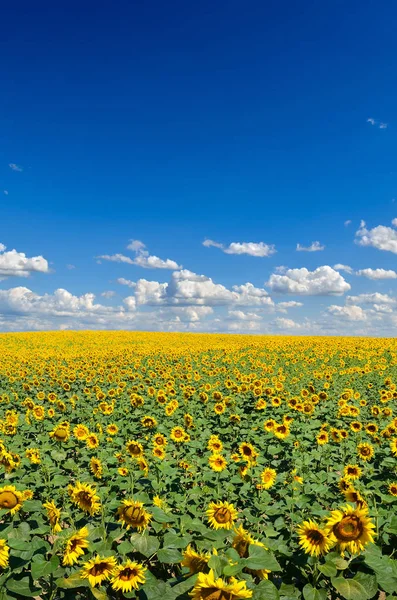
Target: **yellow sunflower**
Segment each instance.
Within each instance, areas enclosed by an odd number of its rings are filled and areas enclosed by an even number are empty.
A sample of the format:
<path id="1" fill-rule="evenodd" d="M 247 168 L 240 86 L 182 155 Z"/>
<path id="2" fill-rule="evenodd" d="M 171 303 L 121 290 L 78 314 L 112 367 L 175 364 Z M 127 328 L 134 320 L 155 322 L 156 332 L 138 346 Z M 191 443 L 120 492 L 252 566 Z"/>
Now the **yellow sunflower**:
<path id="1" fill-rule="evenodd" d="M 214 454 L 209 457 L 208 461 L 210 466 L 213 471 L 218 472 L 222 472 L 227 466 L 227 462 L 225 458 L 222 455 L 218 454 Z"/>
<path id="2" fill-rule="evenodd" d="M 237 519 L 238 513 L 232 504 L 225 502 L 211 502 L 206 512 L 209 524 L 214 529 L 228 529 L 228 530 L 232 528 L 236 519 Z"/>
<path id="3" fill-rule="evenodd" d="M 124 593 L 130 592 L 134 589 L 137 590 L 140 586 L 144 584 L 146 580 L 145 575 L 146 567 L 138 563 L 128 559 L 126 562 L 115 567 L 111 581 L 111 587 L 115 590 Z"/>
<path id="4" fill-rule="evenodd" d="M 101 479 L 102 477 L 103 471 L 103 467 L 101 462 L 98 458 L 94 457 L 92 457 L 90 461 L 90 469 L 92 473 L 97 479 Z"/>
<path id="5" fill-rule="evenodd" d="M 85 483 L 76 482 L 74 486 L 70 484 L 68 489 L 72 502 L 79 507 L 83 511 L 92 515 L 96 513 L 100 510 L 100 498 L 96 494 L 96 490 L 91 484 Z"/>
<path id="6" fill-rule="evenodd" d="M 312 520 L 302 522 L 302 524 L 298 526 L 297 530 L 299 538 L 299 544 L 307 554 L 314 556 L 319 556 L 326 553 L 334 545 L 327 533 L 322 529 Z"/>
<path id="7" fill-rule="evenodd" d="M 392 496 L 397 497 L 397 482 L 394 482 L 389 484 L 388 489 L 389 492 Z"/>
<path id="8" fill-rule="evenodd" d="M 191 574 L 202 572 L 208 572 L 208 562 L 211 557 L 211 554 L 202 552 L 201 553 L 194 550 L 190 544 L 189 544 L 182 554 L 183 558 L 181 565 L 188 568 Z"/>
<path id="9" fill-rule="evenodd" d="M 123 500 L 117 511 L 118 519 L 127 530 L 131 527 L 136 529 L 141 532 L 147 528 L 152 518 L 151 514 L 145 510 L 143 502 L 131 500 Z"/>
<path id="10" fill-rule="evenodd" d="M 181 427 L 177 426 L 171 430 L 170 436 L 173 441 L 177 443 L 181 443 L 181 442 L 185 441 L 186 434 L 185 430 Z"/>
<path id="11" fill-rule="evenodd" d="M 0 568 L 4 569 L 8 566 L 9 556 L 9 548 L 7 544 L 5 539 L 0 539 Z"/>
<path id="12" fill-rule="evenodd" d="M 394 456 L 397 456 L 397 438 L 393 438 L 390 443 L 390 447 L 392 452 Z"/>
<path id="13" fill-rule="evenodd" d="M 104 581 L 110 579 L 114 572 L 117 565 L 116 560 L 113 556 L 103 557 L 97 555 L 97 556 L 83 564 L 83 570 L 79 573 L 82 579 L 87 579 L 92 587 L 102 583 Z"/>
<path id="14" fill-rule="evenodd" d="M 89 534 L 87 527 L 83 527 L 70 537 L 66 541 L 64 549 L 63 562 L 62 561 L 63 566 L 71 566 L 76 563 L 83 554 L 85 549 L 89 547 L 89 543 L 87 539 Z"/>
<path id="15" fill-rule="evenodd" d="M 344 477 L 348 478 L 352 480 L 358 479 L 362 476 L 362 472 L 361 468 L 357 465 L 355 465 L 349 464 L 344 467 Z"/>
<path id="16" fill-rule="evenodd" d="M 166 454 L 164 448 L 161 446 L 154 446 L 153 450 L 152 451 L 153 456 L 154 456 L 162 460 L 165 458 Z"/>
<path id="17" fill-rule="evenodd" d="M 21 509 L 24 499 L 23 493 L 16 490 L 15 486 L 5 486 L 0 489 L 0 509 L 8 510 L 12 516 Z"/>
<path id="18" fill-rule="evenodd" d="M 48 519 L 49 519 L 51 528 L 53 533 L 55 534 L 61 531 L 62 529 L 59 523 L 61 512 L 56 506 L 53 501 L 49 501 L 43 504 L 43 506 L 46 510 Z"/>
<path id="19" fill-rule="evenodd" d="M 129 453 L 132 456 L 136 458 L 143 456 L 143 452 L 144 452 L 142 444 L 134 440 L 128 440 L 126 444 L 126 449 Z"/>
<path id="20" fill-rule="evenodd" d="M 241 600 L 251 598 L 253 593 L 252 591 L 247 589 L 245 581 L 238 581 L 233 577 L 230 578 L 228 583 L 221 578 L 216 579 L 213 570 L 210 570 L 209 574 L 199 573 L 194 587 L 190 594 L 193 600 Z"/>
<path id="21" fill-rule="evenodd" d="M 367 443 L 362 443 L 357 445 L 357 453 L 364 461 L 368 461 L 372 459 L 374 455 L 374 449 L 372 445 Z"/>
<path id="22" fill-rule="evenodd" d="M 374 541 L 374 531 L 375 527 L 368 515 L 368 508 L 354 508 L 347 505 L 338 510 L 333 510 L 328 518 L 325 526 L 325 530 L 331 541 L 338 545 L 341 552 L 347 550 L 353 554 L 357 554 L 364 549 L 365 545 Z"/>
<path id="23" fill-rule="evenodd" d="M 267 489 L 271 488 L 274 484 L 277 476 L 277 474 L 276 470 L 269 468 L 265 468 L 260 475 L 261 481 L 260 488 L 263 489 Z"/>
<path id="24" fill-rule="evenodd" d="M 82 424 L 79 424 L 74 427 L 73 432 L 74 436 L 79 440 L 84 440 L 88 437 L 89 433 L 89 428 Z"/>

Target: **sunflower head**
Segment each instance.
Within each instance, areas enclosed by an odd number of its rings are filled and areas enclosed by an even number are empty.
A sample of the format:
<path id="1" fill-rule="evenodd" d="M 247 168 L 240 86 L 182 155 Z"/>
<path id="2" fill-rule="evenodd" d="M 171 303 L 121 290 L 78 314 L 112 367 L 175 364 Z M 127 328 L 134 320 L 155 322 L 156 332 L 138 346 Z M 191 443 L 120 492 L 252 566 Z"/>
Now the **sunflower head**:
<path id="1" fill-rule="evenodd" d="M 152 518 L 152 515 L 146 511 L 142 502 L 131 500 L 123 500 L 117 511 L 118 519 L 127 530 L 131 527 L 141 531 L 145 530 L 148 526 Z"/>
<path id="2" fill-rule="evenodd" d="M 322 529 L 312 520 L 309 520 L 302 523 L 297 529 L 300 545 L 306 553 L 316 557 L 326 553 L 332 547 L 333 543 L 327 533 Z"/>
<path id="3" fill-rule="evenodd" d="M 332 511 L 326 523 L 325 530 L 332 541 L 336 544 L 342 552 L 346 550 L 357 554 L 363 550 L 366 544 L 374 541 L 374 525 L 368 515 L 368 511 L 367 507 L 362 507 L 352 508 L 349 504 L 340 509 Z"/>
<path id="4" fill-rule="evenodd" d="M 113 574 L 111 582 L 111 586 L 113 590 L 125 593 L 131 592 L 133 589 L 137 590 L 140 586 L 144 584 L 146 580 L 145 575 L 146 567 L 136 562 L 128 560 L 121 565 L 119 565 L 113 570 Z"/>
<path id="5" fill-rule="evenodd" d="M 233 505 L 227 502 L 211 502 L 206 512 L 209 524 L 212 528 L 217 529 L 226 529 L 228 530 L 232 528 L 236 519 L 237 519 L 238 514 L 236 510 Z"/>

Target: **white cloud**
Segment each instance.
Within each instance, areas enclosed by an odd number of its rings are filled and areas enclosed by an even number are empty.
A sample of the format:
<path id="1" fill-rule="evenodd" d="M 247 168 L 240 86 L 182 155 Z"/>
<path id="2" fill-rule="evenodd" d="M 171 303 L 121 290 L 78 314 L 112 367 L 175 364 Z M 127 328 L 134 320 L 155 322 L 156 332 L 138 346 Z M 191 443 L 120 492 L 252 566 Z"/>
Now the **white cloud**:
<path id="1" fill-rule="evenodd" d="M 379 128 L 381 129 L 385 129 L 389 126 L 387 125 L 389 124 L 381 122 L 379 125 Z"/>
<path id="2" fill-rule="evenodd" d="M 362 321 L 367 319 L 366 315 L 363 309 L 359 306 L 354 305 L 346 306 L 342 306 L 332 305 L 327 308 L 328 312 L 334 316 L 352 321 Z"/>
<path id="3" fill-rule="evenodd" d="M 349 304 L 395 304 L 396 300 L 392 297 L 387 294 L 383 294 L 377 292 L 373 293 L 366 293 L 355 296 L 346 296 L 346 303 Z"/>
<path id="4" fill-rule="evenodd" d="M 351 220 L 346 220 L 344 223 L 344 225 L 345 227 L 349 226 L 352 222 Z"/>
<path id="5" fill-rule="evenodd" d="M 118 284 L 129 286 L 127 287 L 135 288 L 136 284 L 136 283 L 130 280 L 128 280 L 124 278 L 119 278 L 116 280 Z"/>
<path id="6" fill-rule="evenodd" d="M 376 119 L 372 118 L 368 118 L 367 121 L 367 123 L 369 123 L 373 126 L 378 126 L 380 130 L 381 129 L 387 129 L 388 125 L 387 123 L 381 122 Z"/>
<path id="7" fill-rule="evenodd" d="M 397 227 L 397 218 L 394 218 L 392 221 L 392 225 L 395 227 Z"/>
<path id="8" fill-rule="evenodd" d="M 228 316 L 231 320 L 242 321 L 258 321 L 263 320 L 261 316 L 255 313 L 249 312 L 245 312 L 241 310 L 229 310 L 228 312 Z"/>
<path id="9" fill-rule="evenodd" d="M 116 294 L 116 292 L 111 290 L 109 290 L 101 293 L 101 296 L 105 298 L 111 298 L 115 296 Z"/>
<path id="10" fill-rule="evenodd" d="M 380 268 L 375 269 L 367 268 L 365 269 L 361 269 L 356 272 L 357 275 L 366 277 L 372 280 L 397 279 L 397 272 L 393 270 L 387 270 Z"/>
<path id="11" fill-rule="evenodd" d="M 16 172 L 22 172 L 23 170 L 24 169 L 20 166 L 14 163 L 9 163 L 9 167 L 12 168 L 10 169 Z"/>
<path id="12" fill-rule="evenodd" d="M 276 328 L 282 330 L 300 329 L 302 326 L 298 323 L 294 321 L 291 319 L 279 317 L 272 321 L 272 325 Z"/>
<path id="13" fill-rule="evenodd" d="M 97 259 L 129 264 L 149 269 L 166 269 L 175 270 L 180 269 L 183 267 L 171 259 L 164 260 L 154 255 L 149 254 L 144 243 L 138 240 L 131 240 L 127 248 L 136 254 L 134 259 L 119 253 L 112 255 L 103 255 L 97 256 Z"/>
<path id="14" fill-rule="evenodd" d="M 368 230 L 364 221 L 361 221 L 360 226 L 356 233 L 356 243 L 361 246 L 367 246 L 390 252 L 397 254 L 397 231 L 389 227 L 380 225 L 372 229 Z M 393 218 L 392 224 L 394 225 L 396 221 Z"/>
<path id="15" fill-rule="evenodd" d="M 376 122 L 375 119 L 371 118 L 368 118 L 367 121 L 369 123 L 372 125 L 375 125 Z"/>
<path id="16" fill-rule="evenodd" d="M 287 313 L 287 310 L 291 308 L 295 308 L 303 306 L 304 305 L 300 302 L 294 301 L 287 301 L 283 302 L 280 302 L 276 304 L 276 309 L 278 312 Z"/>
<path id="17" fill-rule="evenodd" d="M 272 255 L 276 252 L 275 246 L 272 244 L 267 244 L 263 242 L 255 243 L 257 242 L 233 242 L 227 246 L 217 242 L 208 239 L 203 241 L 203 245 L 207 247 L 215 247 L 221 249 L 224 253 L 228 254 L 241 255 L 245 254 L 256 257 L 268 257 Z"/>
<path id="18" fill-rule="evenodd" d="M 14 249 L 6 252 L 6 247 L 4 244 L 0 244 L 0 276 L 3 277 L 17 276 L 24 277 L 28 277 L 33 272 L 49 273 L 48 261 L 41 256 L 37 256 L 29 258 L 22 252 L 18 252 Z"/>
<path id="19" fill-rule="evenodd" d="M 75 265 L 71 264 L 67 264 L 66 267 L 69 270 L 74 270 L 76 268 Z"/>
<path id="20" fill-rule="evenodd" d="M 334 269 L 338 271 L 344 271 L 348 273 L 348 274 L 352 274 L 353 273 L 353 269 L 350 266 L 338 263 L 333 266 L 333 270 Z"/>
<path id="21" fill-rule="evenodd" d="M 9 193 L 8 190 L 3 190 L 4 195 L 7 195 L 8 197 Z"/>
<path id="22" fill-rule="evenodd" d="M 273 292 L 284 294 L 307 295 L 341 295 L 352 288 L 340 274 L 329 266 L 325 265 L 318 268 L 311 272 L 307 268 L 289 269 L 283 274 L 272 274 L 267 284 Z"/>
<path id="23" fill-rule="evenodd" d="M 305 247 L 298 243 L 296 249 L 296 251 L 300 251 L 311 252 L 321 251 L 325 249 L 325 245 L 321 245 L 319 241 L 313 241 L 310 246 L 306 247 Z"/>

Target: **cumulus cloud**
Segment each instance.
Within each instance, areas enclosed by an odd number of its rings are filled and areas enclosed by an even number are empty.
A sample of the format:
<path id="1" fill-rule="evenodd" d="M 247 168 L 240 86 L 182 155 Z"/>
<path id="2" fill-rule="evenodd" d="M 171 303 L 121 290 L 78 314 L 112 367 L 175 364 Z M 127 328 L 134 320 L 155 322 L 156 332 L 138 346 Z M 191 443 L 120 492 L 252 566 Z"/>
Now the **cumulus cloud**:
<path id="1" fill-rule="evenodd" d="M 372 280 L 397 279 L 397 272 L 393 270 L 387 270 L 380 268 L 375 269 L 367 268 L 365 269 L 361 269 L 356 272 L 357 275 L 366 277 Z"/>
<path id="2" fill-rule="evenodd" d="M 16 172 L 22 172 L 23 170 L 23 168 L 15 163 L 9 163 L 9 165 L 10 169 Z"/>
<path id="3" fill-rule="evenodd" d="M 373 293 L 365 293 L 355 296 L 346 296 L 346 303 L 349 304 L 395 304 L 396 302 L 395 298 L 392 297 L 387 294 L 383 294 L 377 292 Z"/>
<path id="4" fill-rule="evenodd" d="M 276 304 L 276 310 L 279 312 L 283 313 L 287 313 L 287 310 L 291 308 L 295 308 L 303 306 L 304 305 L 300 302 L 294 301 L 287 301 L 283 302 L 280 302 Z"/>
<path id="5" fill-rule="evenodd" d="M 337 271 L 344 271 L 348 273 L 348 274 L 352 274 L 353 273 L 353 269 L 350 266 L 338 263 L 339 264 L 336 264 L 332 267 Z"/>
<path id="6" fill-rule="evenodd" d="M 66 267 L 69 270 L 74 270 L 76 268 L 75 265 L 71 264 L 67 264 Z"/>
<path id="7" fill-rule="evenodd" d="M 134 265 L 149 269 L 166 269 L 175 270 L 183 268 L 178 263 L 168 258 L 164 260 L 154 255 L 150 255 L 146 248 L 145 244 L 139 240 L 131 240 L 127 248 L 129 250 L 135 253 L 135 258 L 128 257 L 120 253 L 109 255 L 108 254 L 97 256 L 97 259 Z"/>
<path id="8" fill-rule="evenodd" d="M 354 305 L 344 306 L 332 305 L 327 309 L 330 314 L 334 316 L 352 321 L 361 321 L 366 320 L 366 315 L 363 309 L 359 306 Z"/>
<path id="9" fill-rule="evenodd" d="M 291 319 L 279 317 L 272 321 L 272 325 L 276 328 L 282 330 L 300 329 L 301 325 Z"/>
<path id="10" fill-rule="evenodd" d="M 390 227 L 380 225 L 368 230 L 364 221 L 361 221 L 360 226 L 356 233 L 355 243 L 361 246 L 365 246 L 377 248 L 377 249 L 391 252 L 397 254 L 397 231 Z M 396 221 L 394 218 L 391 224 L 395 225 Z"/>
<path id="11" fill-rule="evenodd" d="M 387 123 L 383 122 L 373 118 L 368 118 L 367 121 L 370 125 L 379 127 L 379 129 L 387 129 L 388 125 Z"/>
<path id="12" fill-rule="evenodd" d="M 268 257 L 272 255 L 276 252 L 275 246 L 272 244 L 267 244 L 263 242 L 255 243 L 257 242 L 233 242 L 226 246 L 223 244 L 208 239 L 203 242 L 204 247 L 215 247 L 221 249 L 224 253 L 229 254 L 243 255 L 244 254 L 256 257 Z"/>
<path id="13" fill-rule="evenodd" d="M 346 220 L 344 223 L 344 225 L 345 227 L 349 226 L 352 222 L 351 220 Z"/>
<path id="14" fill-rule="evenodd" d="M 129 286 L 127 287 L 135 288 L 136 284 L 136 283 L 130 280 L 123 278 L 119 278 L 116 280 L 118 284 Z"/>
<path id="15" fill-rule="evenodd" d="M 258 321 L 263 320 L 261 316 L 255 313 L 251 312 L 245 312 L 241 310 L 230 310 L 229 309 L 228 314 L 229 319 L 233 320 L 242 321 Z"/>
<path id="16" fill-rule="evenodd" d="M 296 247 L 296 251 L 314 252 L 318 251 L 322 251 L 325 249 L 325 245 L 321 245 L 319 241 L 313 241 L 310 246 L 305 247 L 298 243 Z"/>
<path id="17" fill-rule="evenodd" d="M 347 283 L 341 274 L 329 266 L 325 265 L 318 268 L 311 272 L 306 268 L 290 269 L 286 270 L 284 274 L 272 274 L 267 284 L 270 289 L 274 292 L 282 294 L 307 295 L 342 295 L 352 287 Z"/>
<path id="18" fill-rule="evenodd" d="M 4 244 L 0 244 L 0 277 L 4 278 L 14 276 L 25 277 L 29 277 L 32 272 L 49 273 L 49 268 L 47 260 L 41 256 L 37 256 L 29 258 L 23 252 L 18 252 L 14 249 L 6 252 L 6 247 Z"/>

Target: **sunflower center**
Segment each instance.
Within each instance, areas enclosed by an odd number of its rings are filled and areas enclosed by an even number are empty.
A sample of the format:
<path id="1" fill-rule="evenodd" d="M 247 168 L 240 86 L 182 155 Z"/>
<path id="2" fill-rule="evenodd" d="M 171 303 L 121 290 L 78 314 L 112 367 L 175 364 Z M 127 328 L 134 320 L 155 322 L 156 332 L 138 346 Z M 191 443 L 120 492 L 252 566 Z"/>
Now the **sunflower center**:
<path id="1" fill-rule="evenodd" d="M 221 507 L 221 508 L 216 509 L 214 515 L 215 520 L 219 523 L 227 523 L 231 521 L 232 517 L 231 513 L 229 509 L 225 507 Z"/>
<path id="2" fill-rule="evenodd" d="M 18 499 L 16 495 L 12 492 L 10 491 L 4 491 L 0 493 L 0 508 L 2 508 L 13 509 L 18 503 Z"/>
<path id="3" fill-rule="evenodd" d="M 125 568 L 118 576 L 121 581 L 129 581 L 136 577 L 137 577 L 138 574 L 136 570 L 135 569 Z"/>
<path id="4" fill-rule="evenodd" d="M 209 589 L 200 590 L 201 597 L 205 600 L 233 600 L 234 596 L 229 592 L 222 590 L 221 590 L 214 588 L 207 588 Z"/>
<path id="5" fill-rule="evenodd" d="M 90 574 L 95 577 L 102 575 L 107 569 L 108 567 L 106 563 L 98 563 L 100 564 L 95 564 L 90 570 Z"/>
<path id="6" fill-rule="evenodd" d="M 347 542 L 358 539 L 361 535 L 363 531 L 363 527 L 361 522 L 359 518 L 355 516 L 346 516 L 338 523 L 333 527 L 333 532 L 337 538 L 337 539 L 342 541 Z"/>
<path id="7" fill-rule="evenodd" d="M 308 533 L 308 537 L 313 544 L 318 545 L 322 543 L 324 539 L 324 535 L 319 531 L 317 530 L 313 530 Z"/>
<path id="8" fill-rule="evenodd" d="M 131 524 L 137 525 L 141 525 L 144 524 L 145 520 L 145 516 L 141 508 L 137 507 L 130 507 L 126 509 L 125 508 L 124 515 L 125 520 Z"/>
<path id="9" fill-rule="evenodd" d="M 140 454 L 140 448 L 138 446 L 134 445 L 129 447 L 129 450 L 132 455 L 136 456 Z"/>
<path id="10" fill-rule="evenodd" d="M 89 493 L 90 492 L 83 491 L 78 494 L 79 501 L 84 505 L 91 506 L 91 497 Z"/>

